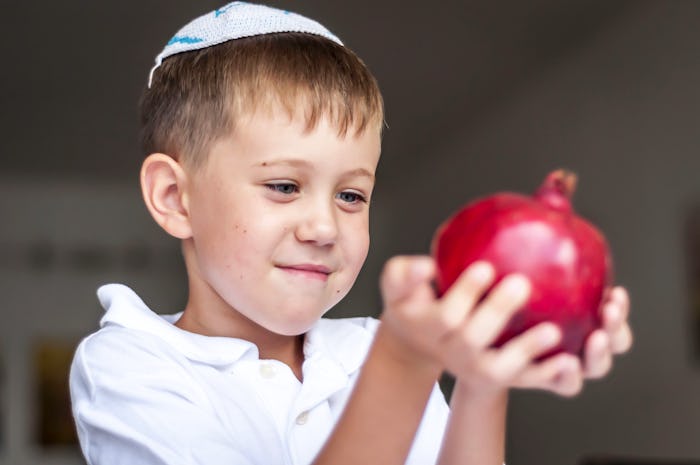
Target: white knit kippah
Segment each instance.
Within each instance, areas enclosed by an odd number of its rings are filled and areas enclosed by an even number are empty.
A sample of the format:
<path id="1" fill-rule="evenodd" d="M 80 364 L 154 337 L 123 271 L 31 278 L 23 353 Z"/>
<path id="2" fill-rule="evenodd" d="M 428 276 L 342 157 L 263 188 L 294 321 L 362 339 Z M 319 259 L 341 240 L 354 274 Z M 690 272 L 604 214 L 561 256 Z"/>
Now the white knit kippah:
<path id="1" fill-rule="evenodd" d="M 315 21 L 298 14 L 262 5 L 253 4 L 239 1 L 235 1 L 209 13 L 195 19 L 179 30 L 156 58 L 155 65 L 149 74 L 148 87 L 150 88 L 154 72 L 161 64 L 164 59 L 172 55 L 183 52 L 205 48 L 231 40 L 246 37 L 282 32 L 302 32 L 322 36 L 342 45 L 341 40 L 319 23 Z"/>

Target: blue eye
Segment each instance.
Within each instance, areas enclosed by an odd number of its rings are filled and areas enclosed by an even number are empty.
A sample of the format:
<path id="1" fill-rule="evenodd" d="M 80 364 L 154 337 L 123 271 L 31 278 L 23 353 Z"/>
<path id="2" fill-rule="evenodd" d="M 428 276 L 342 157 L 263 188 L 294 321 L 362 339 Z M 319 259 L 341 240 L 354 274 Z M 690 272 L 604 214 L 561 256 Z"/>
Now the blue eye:
<path id="1" fill-rule="evenodd" d="M 298 188 L 295 184 L 289 183 L 275 183 L 271 184 L 266 184 L 266 187 L 272 191 L 287 195 L 290 195 L 298 192 Z"/>
<path id="2" fill-rule="evenodd" d="M 360 194 L 355 192 L 346 191 L 338 193 L 337 197 L 344 202 L 351 203 L 366 202 L 366 198 Z"/>

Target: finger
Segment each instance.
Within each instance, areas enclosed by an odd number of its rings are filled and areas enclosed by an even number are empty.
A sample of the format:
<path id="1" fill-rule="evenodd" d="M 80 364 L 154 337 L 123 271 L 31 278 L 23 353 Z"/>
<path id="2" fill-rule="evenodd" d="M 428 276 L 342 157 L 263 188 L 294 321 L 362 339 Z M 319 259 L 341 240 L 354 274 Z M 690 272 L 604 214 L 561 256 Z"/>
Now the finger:
<path id="1" fill-rule="evenodd" d="M 430 257 L 422 256 L 398 256 L 390 259 L 385 266 L 380 279 L 380 285 L 383 299 L 386 306 L 390 306 L 408 298 L 418 290 L 425 292 L 431 281 L 435 272 L 435 266 L 433 261 Z"/>
<path id="2" fill-rule="evenodd" d="M 492 265 L 487 262 L 481 261 L 477 261 L 467 267 L 454 284 L 450 287 L 441 300 L 443 311 L 443 317 L 447 327 L 453 327 L 462 323 L 467 316 L 492 283 L 495 277 L 495 271 Z"/>
<path id="3" fill-rule="evenodd" d="M 562 396 L 569 397 L 573 396 L 579 393 L 583 386 L 583 374 L 579 358 L 568 353 L 560 353 L 536 364 L 531 365 L 522 373 L 517 381 L 516 387 L 531 389 L 538 389 L 548 391 Z"/>
<path id="4" fill-rule="evenodd" d="M 616 286 L 611 290 L 610 299 L 618 303 L 618 304 L 624 311 L 624 318 L 627 318 L 629 310 L 630 304 L 629 294 L 625 288 L 620 286 Z"/>
<path id="5" fill-rule="evenodd" d="M 621 287 L 615 287 L 610 292 L 602 307 L 602 312 L 603 326 L 608 333 L 612 334 L 620 329 L 626 324 L 629 313 L 629 298 L 627 292 Z"/>
<path id="6" fill-rule="evenodd" d="M 629 297 L 627 291 L 621 287 L 617 287 L 612 289 L 609 297 L 602 310 L 603 316 L 603 327 L 606 331 L 610 340 L 610 348 L 614 354 L 618 354 L 626 352 L 631 348 L 633 341 L 633 335 L 628 322 L 629 310 Z"/>
<path id="7" fill-rule="evenodd" d="M 505 384 L 510 384 L 511 380 L 515 379 L 540 356 L 553 349 L 561 341 L 562 335 L 561 331 L 555 324 L 547 322 L 539 324 L 507 342 L 503 347 L 494 351 L 495 356 L 492 361 L 491 375 L 495 380 Z"/>
<path id="8" fill-rule="evenodd" d="M 551 391 L 559 395 L 566 397 L 572 397 L 580 393 L 583 387 L 584 381 L 584 377 L 581 363 L 579 358 L 570 354 L 561 354 L 559 361 L 559 370 L 552 381 L 551 387 Z"/>
<path id="9" fill-rule="evenodd" d="M 486 347 L 492 344 L 504 328 L 513 315 L 526 303 L 530 293 L 530 283 L 523 275 L 513 274 L 504 278 L 488 295 L 473 313 L 468 325 L 465 329 L 468 338 L 478 347 Z"/>
<path id="10" fill-rule="evenodd" d="M 584 373 L 586 378 L 593 379 L 597 379 L 606 375 L 610 370 L 612 366 L 612 354 L 610 346 L 610 340 L 608 334 L 602 330 L 596 330 L 586 340 L 584 351 Z"/>
<path id="11" fill-rule="evenodd" d="M 633 336 L 632 331 L 628 324 L 625 324 L 622 329 L 618 331 L 610 337 L 610 347 L 613 354 L 621 354 L 629 351 L 633 343 Z"/>

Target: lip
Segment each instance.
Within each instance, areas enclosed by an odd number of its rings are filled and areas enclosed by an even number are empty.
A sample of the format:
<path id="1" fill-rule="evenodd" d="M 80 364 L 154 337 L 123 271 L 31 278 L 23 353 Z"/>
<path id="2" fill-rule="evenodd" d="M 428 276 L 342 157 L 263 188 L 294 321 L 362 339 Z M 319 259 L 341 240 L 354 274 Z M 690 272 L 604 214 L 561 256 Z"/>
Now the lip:
<path id="1" fill-rule="evenodd" d="M 329 275 L 332 271 L 331 269 L 323 265 L 313 264 L 293 264 L 291 265 L 277 265 L 276 267 L 287 273 L 298 276 L 311 279 L 323 281 L 327 281 Z"/>

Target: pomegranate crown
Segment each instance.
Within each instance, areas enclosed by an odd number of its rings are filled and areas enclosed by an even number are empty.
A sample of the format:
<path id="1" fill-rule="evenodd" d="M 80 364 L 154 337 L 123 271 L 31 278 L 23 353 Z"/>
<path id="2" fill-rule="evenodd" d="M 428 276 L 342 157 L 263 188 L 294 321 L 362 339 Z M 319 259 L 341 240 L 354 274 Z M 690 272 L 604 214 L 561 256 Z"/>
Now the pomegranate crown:
<path id="1" fill-rule="evenodd" d="M 541 185 L 535 193 L 534 197 L 539 201 L 554 209 L 567 211 L 571 210 L 571 199 L 576 188 L 577 182 L 577 176 L 574 172 L 564 169 L 558 169 L 548 174 Z"/>

